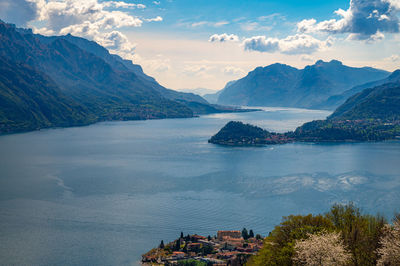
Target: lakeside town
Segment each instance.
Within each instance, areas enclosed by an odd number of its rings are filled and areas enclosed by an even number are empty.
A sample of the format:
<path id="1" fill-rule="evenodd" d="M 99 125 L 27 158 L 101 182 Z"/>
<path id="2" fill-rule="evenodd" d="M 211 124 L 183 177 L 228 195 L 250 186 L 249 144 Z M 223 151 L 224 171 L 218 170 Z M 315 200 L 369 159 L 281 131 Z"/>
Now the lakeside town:
<path id="1" fill-rule="evenodd" d="M 185 236 L 182 231 L 179 238 L 165 245 L 162 240 L 159 246 L 142 255 L 142 265 L 216 265 L 220 266 L 229 265 L 243 265 L 251 256 L 256 254 L 263 246 L 263 238 L 260 234 L 255 235 L 253 231 L 243 228 L 243 230 L 218 231 L 216 236 L 189 235 Z"/>

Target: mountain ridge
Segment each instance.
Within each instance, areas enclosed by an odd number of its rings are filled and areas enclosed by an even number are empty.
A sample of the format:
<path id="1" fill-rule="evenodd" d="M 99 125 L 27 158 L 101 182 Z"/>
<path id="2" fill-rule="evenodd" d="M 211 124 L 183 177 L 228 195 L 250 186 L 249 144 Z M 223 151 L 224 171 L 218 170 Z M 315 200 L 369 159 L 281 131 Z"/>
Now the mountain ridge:
<path id="1" fill-rule="evenodd" d="M 350 142 L 390 140 L 400 138 L 400 79 L 399 81 L 365 89 L 346 100 L 346 102 L 337 108 L 334 113 L 324 120 L 316 120 L 306 123 L 292 131 L 281 134 L 267 131 L 250 125 L 232 121 L 227 124 L 216 134 L 209 139 L 209 143 L 234 146 L 254 145 L 279 144 L 294 142 Z M 391 78 L 392 79 L 400 73 L 400 71 L 395 73 Z"/>
<path id="2" fill-rule="evenodd" d="M 262 67 L 258 67 L 251 71 L 244 77 L 226 86 L 223 90 L 219 92 L 217 103 L 222 104 L 257 106 L 279 106 L 305 108 L 317 108 L 327 109 L 322 104 L 330 97 L 341 93 L 357 85 L 385 78 L 390 74 L 385 71 L 368 67 L 358 68 L 346 66 L 341 62 L 337 60 L 331 60 L 329 63 L 319 60 L 313 65 L 309 65 L 301 69 L 296 68 L 285 64 L 277 63 Z"/>
<path id="3" fill-rule="evenodd" d="M 145 74 L 140 66 L 118 56 L 110 54 L 105 48 L 92 41 L 70 35 L 48 37 L 32 33 L 31 29 L 23 29 L 0 21 L 0 56 L 2 64 L 2 69 L 0 76 L 2 83 L 2 95 L 5 105 L 0 105 L 1 120 L 0 125 L 0 133 L 18 132 L 50 127 L 85 125 L 99 121 L 112 120 L 126 120 L 172 118 L 188 118 L 198 114 L 212 112 L 227 112 L 238 111 L 237 109 L 211 105 L 201 97 L 194 94 L 177 92 L 163 87 L 153 78 Z M 41 88 L 35 87 L 33 77 L 37 77 Z M 32 93 L 33 98 L 29 100 L 28 91 Z M 21 107 L 16 104 L 29 103 Z M 50 115 L 53 109 L 54 115 Z"/>

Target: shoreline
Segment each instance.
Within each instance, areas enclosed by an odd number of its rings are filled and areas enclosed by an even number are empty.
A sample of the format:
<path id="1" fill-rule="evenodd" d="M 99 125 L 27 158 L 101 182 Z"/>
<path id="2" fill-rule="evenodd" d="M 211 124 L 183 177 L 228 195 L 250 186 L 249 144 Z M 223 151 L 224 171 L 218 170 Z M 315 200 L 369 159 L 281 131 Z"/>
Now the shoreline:
<path id="1" fill-rule="evenodd" d="M 245 109 L 223 110 L 219 111 L 221 112 L 216 112 L 204 114 L 193 114 L 193 116 L 189 117 L 177 117 L 155 118 L 132 119 L 112 120 L 101 120 L 88 123 L 66 126 L 54 126 L 35 128 L 37 129 L 18 130 L 7 132 L 0 132 L 0 137 L 3 136 L 11 135 L 28 133 L 33 132 L 40 132 L 38 131 L 57 129 L 72 128 L 85 127 L 101 123 L 110 122 L 116 122 L 139 121 L 161 120 L 172 119 L 187 119 L 198 118 L 202 116 L 209 115 L 225 113 L 242 113 L 253 112 L 264 111 L 260 109 L 256 109 L 250 108 L 249 109 Z"/>

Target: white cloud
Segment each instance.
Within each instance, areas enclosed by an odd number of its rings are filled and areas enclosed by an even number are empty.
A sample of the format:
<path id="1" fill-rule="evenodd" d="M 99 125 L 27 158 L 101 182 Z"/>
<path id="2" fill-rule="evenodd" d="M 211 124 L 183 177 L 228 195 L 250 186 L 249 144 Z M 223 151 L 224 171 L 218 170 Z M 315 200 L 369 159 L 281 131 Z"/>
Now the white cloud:
<path id="1" fill-rule="evenodd" d="M 16 0 L 8 1 L 0 0 L 0 18 L 6 22 L 14 23 L 20 26 L 26 26 L 26 23 L 36 18 L 37 14 L 37 5 L 35 2 L 23 0 Z"/>
<path id="2" fill-rule="evenodd" d="M 261 25 L 257 22 L 245 22 L 240 24 L 241 29 L 245 31 L 268 31 L 272 29 L 272 27 L 270 26 L 265 26 Z"/>
<path id="3" fill-rule="evenodd" d="M 162 21 L 162 17 L 158 16 L 157 17 L 143 20 L 138 17 L 119 9 L 144 9 L 146 6 L 142 4 L 137 4 L 120 1 L 109 1 L 99 2 L 99 0 L 65 0 L 61 1 L 57 0 L 1 0 L 0 5 L 0 15 L 5 11 L 15 18 L 25 17 L 25 21 L 19 20 L 19 24 L 23 25 L 30 21 L 41 22 L 35 24 L 34 32 L 46 35 L 55 35 L 59 34 L 64 35 L 69 33 L 73 35 L 90 39 L 95 41 L 114 52 L 126 58 L 130 58 L 133 54 L 135 49 L 135 44 L 131 43 L 125 35 L 117 30 L 124 27 L 138 27 L 142 26 L 143 22 Z M 36 26 L 41 24 L 41 28 Z M 13 21 L 18 22 L 17 18 Z"/>
<path id="4" fill-rule="evenodd" d="M 286 17 L 282 15 L 279 13 L 274 13 L 269 15 L 263 16 L 261 16 L 257 18 L 260 21 L 266 21 L 278 19 L 281 20 L 286 20 Z"/>
<path id="5" fill-rule="evenodd" d="M 101 4 L 105 7 L 123 8 L 136 8 L 143 9 L 147 7 L 143 4 L 140 4 L 128 3 L 120 1 L 107 1 L 109 2 L 104 2 Z"/>
<path id="6" fill-rule="evenodd" d="M 159 22 L 163 21 L 163 18 L 161 16 L 157 16 L 157 17 L 149 19 L 144 19 L 148 22 Z"/>
<path id="7" fill-rule="evenodd" d="M 399 62 L 400 60 L 400 55 L 396 54 L 395 54 L 391 55 L 391 56 L 384 59 L 386 61 L 395 62 Z"/>
<path id="8" fill-rule="evenodd" d="M 214 23 L 215 28 L 216 27 L 220 27 L 228 24 L 230 23 L 227 21 L 221 21 Z"/>
<path id="9" fill-rule="evenodd" d="M 245 50 L 252 51 L 256 51 L 269 53 L 280 52 L 286 54 L 310 54 L 322 50 L 326 49 L 332 45 L 332 41 L 329 37 L 326 41 L 319 40 L 309 35 L 303 34 L 295 34 L 297 35 L 289 36 L 283 39 L 273 38 L 268 38 L 265 36 L 256 36 L 249 38 L 245 39 L 242 44 Z"/>
<path id="10" fill-rule="evenodd" d="M 239 41 L 239 37 L 237 35 L 224 33 L 222 34 L 215 34 L 211 36 L 210 35 L 209 42 L 237 42 Z"/>
<path id="11" fill-rule="evenodd" d="M 91 28 L 99 30 L 107 30 L 124 27 L 140 27 L 143 22 L 142 20 L 125 12 L 113 10 L 107 10 L 104 8 L 114 5 L 122 5 L 123 2 L 106 2 L 100 3 L 96 0 L 89 0 L 85 1 L 75 0 L 66 0 L 62 2 L 51 0 L 32 0 L 37 2 L 37 20 L 45 22 L 47 28 L 57 32 L 67 28 L 81 27 L 85 24 L 91 24 Z"/>
<path id="12" fill-rule="evenodd" d="M 188 76 L 194 76 L 199 77 L 205 79 L 213 76 L 211 74 L 210 76 L 210 71 L 214 69 L 214 68 L 215 67 L 203 64 L 201 65 L 186 65 L 182 72 Z"/>
<path id="13" fill-rule="evenodd" d="M 223 69 L 223 73 L 226 75 L 231 76 L 240 76 L 246 73 L 245 72 L 243 69 L 237 67 L 231 66 L 227 66 Z"/>
<path id="14" fill-rule="evenodd" d="M 227 25 L 231 22 L 227 21 L 224 20 L 224 21 L 213 22 L 209 21 L 201 21 L 188 24 L 186 23 L 182 23 L 179 25 L 189 26 L 193 28 L 201 27 L 204 26 L 215 27 L 219 27 Z"/>
<path id="15" fill-rule="evenodd" d="M 127 38 L 125 35 L 118 31 L 111 31 L 113 32 L 106 33 L 101 37 L 104 39 L 97 39 L 96 41 L 105 47 L 113 51 L 117 51 L 121 53 L 128 54 L 133 54 L 135 49 L 136 45 L 131 43 Z"/>
<path id="16" fill-rule="evenodd" d="M 394 8 L 400 9 L 400 0 L 385 0 L 383 1 L 388 3 Z"/>
<path id="17" fill-rule="evenodd" d="M 312 56 L 305 54 L 306 55 L 302 55 L 300 59 L 303 61 L 310 62 L 314 62 L 315 60 Z"/>
<path id="18" fill-rule="evenodd" d="M 206 25 L 210 22 L 204 21 L 199 21 L 201 22 L 196 22 L 191 24 L 192 27 L 197 27 L 205 25 Z"/>
<path id="19" fill-rule="evenodd" d="M 153 57 L 146 57 L 146 58 L 137 54 L 134 54 L 130 59 L 137 64 L 140 64 L 146 72 L 152 73 L 155 74 L 159 74 L 167 72 L 172 69 L 170 57 L 169 58 L 162 54 L 159 54 Z"/>
<path id="20" fill-rule="evenodd" d="M 243 41 L 243 45 L 245 50 L 252 51 L 267 52 L 271 53 L 275 52 L 279 50 L 279 39 L 275 38 L 268 38 L 265 36 L 253 36 L 255 37 L 248 38 Z"/>
<path id="21" fill-rule="evenodd" d="M 385 35 L 379 31 L 376 32 L 376 33 L 370 36 L 367 37 L 369 38 L 364 38 L 360 39 L 360 35 L 358 34 L 353 34 L 355 33 L 349 34 L 349 35 L 347 39 L 350 40 L 362 40 L 367 42 L 368 43 L 372 43 L 383 40 L 385 37 Z"/>
<path id="22" fill-rule="evenodd" d="M 334 12 L 342 19 L 334 19 L 318 22 L 314 19 L 307 19 L 302 21 L 297 24 L 298 31 L 302 33 L 309 33 L 324 32 L 336 34 L 345 33 L 351 34 L 350 40 L 359 40 L 376 41 L 384 38 L 384 32 L 391 33 L 398 33 L 400 30 L 400 23 L 398 15 L 400 8 L 400 0 L 351 0 L 349 9 L 346 10 L 340 9 Z"/>

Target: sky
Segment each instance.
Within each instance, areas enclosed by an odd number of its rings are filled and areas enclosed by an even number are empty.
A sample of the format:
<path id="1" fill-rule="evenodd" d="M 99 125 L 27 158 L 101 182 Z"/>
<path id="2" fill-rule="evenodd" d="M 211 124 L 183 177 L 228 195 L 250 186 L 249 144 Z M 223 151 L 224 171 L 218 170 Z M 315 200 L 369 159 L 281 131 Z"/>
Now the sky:
<path id="1" fill-rule="evenodd" d="M 226 0 L 121 0 L 113 1 L 91 0 L 0 0 L 0 19 L 20 26 L 33 28 L 34 32 L 46 35 L 63 35 L 69 33 L 96 41 L 114 53 L 141 65 L 146 73 L 154 77 L 164 86 L 176 90 L 200 88 L 219 90 L 223 88 L 228 81 L 239 79 L 258 66 L 264 66 L 278 62 L 302 68 L 320 59 L 327 61 L 335 59 L 351 66 L 370 66 L 392 71 L 400 67 L 400 0 L 254 0 L 250 1 Z"/>

